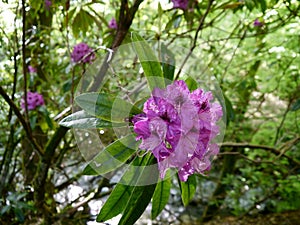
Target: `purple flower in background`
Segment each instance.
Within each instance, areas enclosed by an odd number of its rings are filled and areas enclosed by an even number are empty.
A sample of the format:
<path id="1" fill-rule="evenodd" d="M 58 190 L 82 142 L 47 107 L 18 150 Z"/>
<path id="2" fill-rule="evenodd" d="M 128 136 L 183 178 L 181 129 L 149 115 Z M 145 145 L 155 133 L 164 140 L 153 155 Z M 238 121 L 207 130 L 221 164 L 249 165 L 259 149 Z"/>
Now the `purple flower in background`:
<path id="1" fill-rule="evenodd" d="M 32 92 L 28 91 L 27 94 L 27 102 L 28 110 L 33 110 L 37 107 L 45 104 L 44 101 L 43 96 L 40 94 L 36 92 Z M 25 103 L 24 96 L 21 100 L 21 108 L 24 109 L 25 109 Z"/>
<path id="2" fill-rule="evenodd" d="M 52 1 L 48 0 L 46 0 L 44 1 L 45 7 L 46 10 L 50 10 L 51 4 L 52 6 Z"/>
<path id="3" fill-rule="evenodd" d="M 178 8 L 184 10 L 186 10 L 188 6 L 189 0 L 172 0 L 173 4 L 173 8 Z"/>
<path id="4" fill-rule="evenodd" d="M 72 61 L 77 63 L 77 62 L 90 63 L 95 59 L 95 54 L 94 54 L 92 49 L 85 43 L 80 43 L 76 45 L 75 45 L 72 53 L 71 54 Z"/>
<path id="5" fill-rule="evenodd" d="M 34 67 L 30 65 L 29 64 L 28 69 L 29 73 L 36 73 L 37 71 L 38 70 Z"/>
<path id="6" fill-rule="evenodd" d="M 109 28 L 113 29 L 117 29 L 118 28 L 117 23 L 115 18 L 112 18 L 109 22 L 109 26 L 108 24 Z"/>
<path id="7" fill-rule="evenodd" d="M 157 158 L 160 175 L 163 179 L 168 168 L 177 168 L 180 180 L 185 182 L 191 174 L 196 173 L 203 174 L 210 169 L 211 161 L 212 157 L 219 153 L 219 147 L 211 141 L 219 134 L 219 127 L 216 123 L 223 116 L 222 107 L 217 103 L 210 103 L 213 99 L 212 93 L 199 89 L 190 92 L 185 82 L 180 80 L 175 82 L 164 89 L 154 88 L 152 95 L 144 104 L 143 113 L 135 116 L 132 120 L 134 126 L 134 130 L 137 135 L 136 139 L 142 141 L 139 147 L 149 151 Z"/>
<path id="8" fill-rule="evenodd" d="M 260 27 L 264 25 L 263 21 L 260 21 L 257 17 L 253 23 L 253 26 L 258 27 Z"/>

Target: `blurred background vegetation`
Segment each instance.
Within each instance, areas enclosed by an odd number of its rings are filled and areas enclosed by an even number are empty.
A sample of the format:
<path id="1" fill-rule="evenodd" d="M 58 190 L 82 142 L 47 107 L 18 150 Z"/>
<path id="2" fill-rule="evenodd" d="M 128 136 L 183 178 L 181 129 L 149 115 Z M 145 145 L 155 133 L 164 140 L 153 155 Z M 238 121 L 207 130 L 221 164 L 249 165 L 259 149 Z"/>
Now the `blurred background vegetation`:
<path id="1" fill-rule="evenodd" d="M 131 31 L 138 33 L 148 40 L 162 40 L 169 45 L 176 43 L 198 56 L 203 70 L 215 76 L 219 83 L 225 99 L 227 118 L 226 132 L 220 153 L 213 163 L 213 167 L 208 177 L 199 176 L 196 193 L 186 208 L 181 201 L 179 186 L 174 183 L 168 203 L 163 211 L 152 223 L 157 224 L 198 224 L 202 221 L 208 221 L 219 216 L 235 216 L 241 219 L 249 215 L 280 213 L 300 209 L 300 119 L 300 28 L 299 23 L 300 2 L 295 0 L 254 0 L 190 1 L 188 10 L 173 9 L 171 1 L 84 0 L 78 1 L 63 0 L 43 1 L 24 0 L 20 1 L 4 1 L 0 2 L 0 75 L 0 128 L 0 224 L 94 224 L 95 217 L 113 188 L 114 184 L 100 176 L 86 176 L 82 172 L 86 163 L 77 147 L 76 141 L 71 130 L 58 124 L 61 119 L 69 114 L 75 89 L 89 65 L 72 62 L 70 56 L 74 46 L 81 42 L 87 43 L 95 52 L 97 57 L 105 55 L 103 48 L 114 48 L 129 41 Z M 20 103 L 26 89 L 43 94 L 45 105 L 29 111 L 22 110 Z M 129 67 L 106 87 L 108 92 L 115 86 L 126 85 L 134 80 Z M 116 140 L 111 130 L 105 130 L 102 140 L 107 144 Z M 148 209 L 136 224 L 149 224 L 150 219 Z M 118 29 L 110 28 L 109 23 L 112 18 L 117 18 Z M 29 71 L 28 66 L 36 67 L 36 72 Z"/>

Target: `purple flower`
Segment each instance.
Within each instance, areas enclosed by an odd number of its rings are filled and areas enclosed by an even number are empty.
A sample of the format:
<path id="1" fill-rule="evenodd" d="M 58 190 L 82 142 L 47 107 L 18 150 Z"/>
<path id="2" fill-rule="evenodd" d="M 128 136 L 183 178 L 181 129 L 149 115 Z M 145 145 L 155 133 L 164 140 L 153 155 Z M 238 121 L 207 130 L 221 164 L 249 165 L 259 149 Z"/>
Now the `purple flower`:
<path id="1" fill-rule="evenodd" d="M 262 27 L 264 25 L 263 21 L 260 21 L 257 17 L 253 23 L 253 26 L 258 27 Z"/>
<path id="2" fill-rule="evenodd" d="M 30 65 L 29 64 L 28 69 L 29 73 L 36 73 L 37 71 L 38 70 L 34 67 Z"/>
<path id="3" fill-rule="evenodd" d="M 92 49 L 85 43 L 80 43 L 76 45 L 75 45 L 72 53 L 71 54 L 72 61 L 77 63 L 80 62 L 87 63 L 91 63 L 95 58 L 95 54 L 94 54 Z"/>
<path id="4" fill-rule="evenodd" d="M 45 7 L 46 10 L 50 10 L 51 4 L 52 6 L 52 1 L 48 0 L 46 0 L 44 1 Z"/>
<path id="5" fill-rule="evenodd" d="M 189 0 L 172 0 L 173 4 L 173 8 L 178 8 L 184 10 L 186 10 L 188 7 Z"/>
<path id="6" fill-rule="evenodd" d="M 149 151 L 157 158 L 161 179 L 165 176 L 167 169 L 175 167 L 178 171 L 179 177 L 182 181 L 186 181 L 191 174 L 196 173 L 203 174 L 210 169 L 210 159 L 218 153 L 219 147 L 211 141 L 219 134 L 219 127 L 216 123 L 223 116 L 222 107 L 217 103 L 211 103 L 213 96 L 211 92 L 206 92 L 200 88 L 190 93 L 185 81 L 176 81 L 164 89 L 154 88 L 152 95 L 144 104 L 143 113 L 135 116 L 132 120 L 134 126 L 134 130 L 137 135 L 136 139 L 142 141 L 139 147 Z"/>
<path id="7" fill-rule="evenodd" d="M 118 27 L 117 23 L 115 18 L 112 18 L 109 22 L 108 27 L 109 25 L 109 28 L 113 29 L 117 29 Z"/>
<path id="8" fill-rule="evenodd" d="M 43 96 L 40 94 L 36 92 L 32 92 L 28 91 L 27 94 L 27 102 L 28 110 L 33 110 L 37 107 L 45 104 L 44 101 Z M 25 103 L 24 96 L 21 100 L 21 108 L 24 109 L 25 109 Z"/>

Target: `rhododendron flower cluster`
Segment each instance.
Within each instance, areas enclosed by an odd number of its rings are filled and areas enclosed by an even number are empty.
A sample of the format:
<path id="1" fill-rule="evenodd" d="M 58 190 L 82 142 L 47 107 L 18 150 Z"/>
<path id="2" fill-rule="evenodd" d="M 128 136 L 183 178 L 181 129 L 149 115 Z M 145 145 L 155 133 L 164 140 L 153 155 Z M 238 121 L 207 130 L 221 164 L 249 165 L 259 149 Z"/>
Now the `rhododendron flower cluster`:
<path id="1" fill-rule="evenodd" d="M 28 91 L 27 94 L 27 102 L 28 110 L 33 110 L 37 107 L 45 104 L 44 101 L 43 96 L 40 94 L 36 92 L 32 92 Z M 24 109 L 25 109 L 25 103 L 24 96 L 21 100 L 21 108 Z"/>
<path id="2" fill-rule="evenodd" d="M 188 7 L 189 0 L 172 0 L 173 4 L 173 8 L 178 8 L 184 10 L 186 10 Z"/>
<path id="3" fill-rule="evenodd" d="M 136 139 L 142 141 L 139 147 L 144 150 L 151 151 L 157 160 L 161 178 L 164 178 L 167 168 L 177 168 L 180 181 L 186 181 L 191 174 L 198 173 L 203 174 L 210 169 L 212 157 L 219 153 L 219 146 L 211 141 L 219 134 L 219 127 L 216 123 L 221 118 L 223 114 L 221 105 L 217 103 L 212 103 L 213 97 L 212 93 L 199 89 L 190 92 L 185 82 L 180 80 L 175 82 L 164 89 L 154 88 L 152 95 L 144 104 L 143 113 L 133 117 L 132 121 L 134 126 L 134 130 L 137 135 Z"/>
<path id="4" fill-rule="evenodd" d="M 109 25 L 109 28 L 113 29 L 117 29 L 118 27 L 117 23 L 115 18 L 112 18 L 109 22 L 108 27 Z"/>
<path id="5" fill-rule="evenodd" d="M 72 53 L 71 54 L 72 61 L 77 63 L 77 62 L 90 63 L 95 59 L 95 54 L 94 54 L 92 49 L 85 43 L 80 43 L 76 45 L 75 45 Z"/>

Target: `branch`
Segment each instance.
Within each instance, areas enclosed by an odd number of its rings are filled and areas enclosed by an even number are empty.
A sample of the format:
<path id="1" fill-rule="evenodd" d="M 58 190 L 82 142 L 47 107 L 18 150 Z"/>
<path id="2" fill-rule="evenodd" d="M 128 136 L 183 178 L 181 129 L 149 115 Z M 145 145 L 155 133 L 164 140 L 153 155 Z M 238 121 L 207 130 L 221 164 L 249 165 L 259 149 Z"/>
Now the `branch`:
<path id="1" fill-rule="evenodd" d="M 280 153 L 277 157 L 278 160 L 281 156 L 285 156 L 285 153 L 293 146 L 297 144 L 300 140 L 300 136 L 297 136 L 297 137 L 285 143 L 281 146 L 279 150 L 280 152 Z"/>
<path id="2" fill-rule="evenodd" d="M 266 163 L 275 164 L 273 161 L 267 161 L 255 160 L 251 159 L 245 155 L 239 152 L 222 152 L 217 155 L 234 155 L 244 158 L 246 160 L 256 164 Z"/>
<path id="3" fill-rule="evenodd" d="M 276 154 L 281 153 L 278 150 L 272 147 L 265 145 L 260 145 L 245 143 L 239 143 L 229 142 L 225 142 L 221 144 L 221 147 L 237 147 L 246 148 L 259 149 L 270 150 L 270 151 L 275 153 Z"/>
<path id="4" fill-rule="evenodd" d="M 41 156 L 43 155 L 43 151 L 42 148 L 41 148 L 33 137 L 29 127 L 24 118 L 20 112 L 18 108 L 15 104 L 10 98 L 2 87 L 1 85 L 0 88 L 0 94 L 9 105 L 21 123 L 24 129 L 27 136 L 34 148 L 37 152 L 39 156 Z"/>
<path id="5" fill-rule="evenodd" d="M 52 162 L 52 160 L 54 157 L 55 151 L 61 140 L 65 135 L 69 128 L 61 126 L 59 126 L 50 140 L 47 144 L 45 150 L 45 154 L 44 154 L 40 165 L 35 175 L 35 184 L 34 182 L 35 197 L 36 203 L 38 208 L 43 206 L 44 203 L 46 190 L 45 191 L 47 175 Z"/>
<path id="6" fill-rule="evenodd" d="M 283 156 L 295 164 L 299 166 L 300 166 L 300 162 L 292 157 L 285 154 L 291 147 L 299 141 L 300 141 L 300 136 L 297 137 L 291 141 L 286 143 L 279 149 L 277 149 L 273 147 L 264 145 L 260 145 L 245 143 L 239 143 L 225 142 L 221 144 L 221 147 L 237 147 L 255 149 L 261 149 L 269 151 L 276 155 L 277 155 L 277 159 L 282 156 Z"/>
<path id="7" fill-rule="evenodd" d="M 118 28 L 111 47 L 114 51 L 113 53 L 110 52 L 106 54 L 105 58 L 98 73 L 97 74 L 94 82 L 90 89 L 90 91 L 97 91 L 105 76 L 109 67 L 109 63 L 113 58 L 116 52 L 116 48 L 120 46 L 126 35 L 127 34 L 130 27 L 134 18 L 134 16 L 143 0 L 136 0 L 133 5 L 129 10 L 128 7 L 128 1 L 126 0 L 122 0 L 120 9 L 120 13 L 118 23 Z"/>

